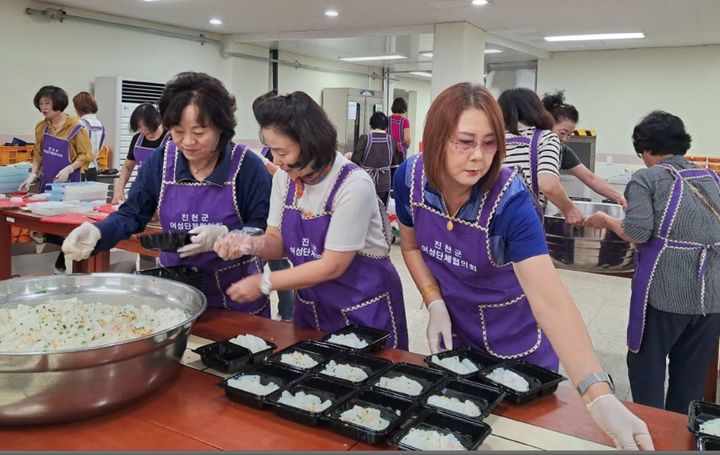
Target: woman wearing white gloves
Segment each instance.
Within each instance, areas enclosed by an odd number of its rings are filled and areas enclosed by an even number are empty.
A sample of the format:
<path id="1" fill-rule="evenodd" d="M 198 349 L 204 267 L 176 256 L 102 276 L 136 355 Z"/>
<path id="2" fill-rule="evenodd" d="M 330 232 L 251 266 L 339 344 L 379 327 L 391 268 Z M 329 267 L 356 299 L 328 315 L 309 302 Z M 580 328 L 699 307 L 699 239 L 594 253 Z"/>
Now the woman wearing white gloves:
<path id="1" fill-rule="evenodd" d="M 401 247 L 405 261 L 430 313 L 427 335 L 432 353 L 468 345 L 502 359 L 522 359 L 555 370 L 560 359 L 595 420 L 621 449 L 653 449 L 652 441 L 645 424 L 626 409 L 612 393 L 613 385 L 609 375 L 603 373 L 580 315 L 556 273 L 548 254 L 540 219 L 530 192 L 517 170 L 502 167 L 505 151 L 503 116 L 497 103 L 485 88 L 477 84 L 461 83 L 448 88 L 435 99 L 427 115 L 423 139 L 424 153 L 409 159 L 398 168 L 394 180 L 397 215 L 401 223 Z"/>
<path id="2" fill-rule="evenodd" d="M 53 86 L 44 86 L 36 94 L 33 101 L 34 105 L 42 114 L 44 119 L 35 126 L 35 143 L 33 153 L 33 161 L 31 175 L 19 186 L 18 191 L 27 192 L 34 181 L 40 176 L 39 192 L 44 192 L 47 184 L 55 182 L 61 183 L 81 181 L 81 171 L 86 168 L 92 160 L 92 146 L 89 135 L 78 118 L 63 113 L 69 102 L 67 94 L 63 89 Z"/>
<path id="3" fill-rule="evenodd" d="M 205 274 L 205 293 L 210 307 L 222 307 L 270 317 L 270 304 L 265 295 L 248 303 L 235 302 L 224 293 L 230 285 L 247 276 L 262 273 L 262 263 L 254 256 L 225 262 L 213 252 L 214 242 L 230 230 L 247 226 L 265 230 L 271 187 L 271 179 L 259 158 L 243 146 L 231 143 L 236 123 L 234 116 L 235 100 L 218 79 L 202 73 L 187 72 L 179 74 L 167 84 L 159 103 L 164 126 L 169 129 L 173 140 L 151 154 L 140 170 L 126 201 L 118 211 L 96 225 L 85 223 L 71 232 L 63 244 L 63 250 L 72 260 L 84 260 L 95 251 L 110 249 L 118 242 L 142 231 L 157 209 L 164 232 L 189 232 L 192 242 L 174 252 L 161 254 L 160 261 L 163 266 L 186 265 L 198 267 Z"/>

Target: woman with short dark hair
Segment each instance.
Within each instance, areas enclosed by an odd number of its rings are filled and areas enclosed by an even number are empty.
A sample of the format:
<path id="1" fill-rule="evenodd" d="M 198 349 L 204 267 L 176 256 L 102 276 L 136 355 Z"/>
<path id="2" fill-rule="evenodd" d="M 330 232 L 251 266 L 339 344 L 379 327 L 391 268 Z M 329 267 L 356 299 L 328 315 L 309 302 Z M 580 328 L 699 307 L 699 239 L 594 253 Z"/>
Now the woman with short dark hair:
<path id="1" fill-rule="evenodd" d="M 143 103 L 136 107 L 131 115 L 129 125 L 131 131 L 136 133 L 131 140 L 127 154 L 121 169 L 118 181 L 114 188 L 113 205 L 122 202 L 125 198 L 125 189 L 136 167 L 139 169 L 155 150 L 164 146 L 171 137 L 168 130 L 163 127 L 162 120 L 158 111 L 152 103 Z"/>
<path id="2" fill-rule="evenodd" d="M 409 159 L 398 168 L 394 182 L 403 257 L 429 311 L 427 337 L 432 353 L 455 348 L 470 347 L 486 352 L 502 361 L 525 360 L 553 370 L 558 370 L 558 354 L 570 378 L 586 401 L 593 418 L 620 447 L 653 449 L 646 425 L 629 412 L 612 393 L 612 381 L 601 369 L 582 319 L 568 292 L 561 282 L 549 257 L 540 220 L 535 210 L 533 199 L 517 169 L 502 167 L 505 150 L 503 115 L 489 90 L 478 84 L 460 83 L 447 88 L 436 97 L 427 114 L 423 138 L 424 152 Z"/>
<path id="3" fill-rule="evenodd" d="M 261 237 L 250 237 L 240 233 L 231 233 L 216 244 L 215 249 L 221 257 L 230 258 L 251 254 L 267 259 L 278 259 L 287 256 L 294 265 L 292 269 L 265 273 L 262 277 L 251 277 L 235 283 L 227 292 L 235 301 L 251 300 L 275 290 L 297 290 L 293 319 L 295 325 L 333 332 L 353 322 L 389 332 L 388 347 L 408 349 L 408 337 L 401 281 L 389 258 L 388 219 L 378 200 L 372 180 L 367 173 L 336 151 L 337 133 L 324 111 L 313 99 L 303 92 L 270 97 L 256 105 L 255 116 L 260 126 L 263 143 L 271 149 L 274 162 L 280 169 L 274 175 L 267 232 Z"/>
<path id="4" fill-rule="evenodd" d="M 625 191 L 628 207 L 623 221 L 597 212 L 586 223 L 593 227 L 609 229 L 626 240 L 637 244 L 636 266 L 633 279 L 627 342 L 628 346 L 627 361 L 632 397 L 635 402 L 686 414 L 690 401 L 702 399 L 704 394 L 704 379 L 720 336 L 720 179 L 713 170 L 699 168 L 684 158 L 692 141 L 679 117 L 659 110 L 646 116 L 634 129 L 632 137 L 634 149 L 647 167 L 634 173 Z M 664 391 L 666 366 L 669 373 L 667 395 Z"/>
<path id="5" fill-rule="evenodd" d="M 395 139 L 387 132 L 388 124 L 388 117 L 383 112 L 374 112 L 371 117 L 369 123 L 371 130 L 368 134 L 361 136 L 350 159 L 367 171 L 373 180 L 377 196 L 387 205 L 391 187 L 391 168 L 396 147 Z"/>
<path id="6" fill-rule="evenodd" d="M 235 99 L 218 79 L 203 73 L 187 72 L 179 74 L 166 85 L 159 103 L 164 127 L 169 130 L 173 140 L 152 153 L 141 168 L 124 204 L 105 220 L 96 224 L 85 223 L 71 232 L 63 244 L 63 251 L 74 260 L 84 260 L 96 250 L 107 250 L 122 240 L 142 231 L 157 211 L 164 231 L 190 234 L 191 243 L 171 252 L 162 252 L 159 259 L 162 266 L 184 265 L 197 267 L 204 275 L 204 292 L 210 307 L 224 308 L 270 317 L 270 306 L 267 295 L 241 302 L 229 299 L 224 290 L 243 277 L 262 273 L 262 263 L 254 256 L 226 262 L 213 252 L 213 243 L 231 229 L 239 229 L 246 226 L 265 229 L 271 181 L 259 158 L 244 146 L 232 143 L 235 125 Z"/>
<path id="7" fill-rule="evenodd" d="M 81 174 L 92 160 L 92 145 L 88 134 L 78 119 L 63 112 L 68 104 L 68 96 L 64 90 L 55 86 L 44 86 L 36 94 L 33 99 L 33 104 L 45 118 L 35 126 L 35 139 L 32 169 L 27 179 L 19 186 L 18 191 L 28 191 L 32 183 L 40 176 L 39 192 L 43 192 L 47 189 L 46 185 L 53 183 L 76 182 L 81 180 Z"/>

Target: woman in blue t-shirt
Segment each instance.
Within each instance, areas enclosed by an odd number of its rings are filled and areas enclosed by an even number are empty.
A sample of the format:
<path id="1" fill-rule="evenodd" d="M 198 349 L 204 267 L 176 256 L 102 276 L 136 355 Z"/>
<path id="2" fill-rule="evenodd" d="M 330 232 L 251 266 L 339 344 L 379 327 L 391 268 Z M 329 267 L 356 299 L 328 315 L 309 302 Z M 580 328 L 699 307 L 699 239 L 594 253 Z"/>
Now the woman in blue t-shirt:
<path id="1" fill-rule="evenodd" d="M 470 346 L 502 359 L 523 359 L 557 371 L 559 356 L 596 422 L 622 448 L 654 448 L 646 425 L 626 409 L 613 394 L 612 378 L 602 372 L 583 321 L 568 292 L 561 282 L 548 255 L 539 215 L 523 179 L 516 170 L 502 167 L 505 151 L 504 124 L 500 108 L 487 89 L 478 84 L 462 83 L 446 89 L 435 99 L 428 112 L 423 137 L 424 153 L 408 160 L 399 167 L 394 180 L 394 192 L 401 233 L 401 246 L 404 259 L 430 313 L 427 335 L 431 351 Z"/>

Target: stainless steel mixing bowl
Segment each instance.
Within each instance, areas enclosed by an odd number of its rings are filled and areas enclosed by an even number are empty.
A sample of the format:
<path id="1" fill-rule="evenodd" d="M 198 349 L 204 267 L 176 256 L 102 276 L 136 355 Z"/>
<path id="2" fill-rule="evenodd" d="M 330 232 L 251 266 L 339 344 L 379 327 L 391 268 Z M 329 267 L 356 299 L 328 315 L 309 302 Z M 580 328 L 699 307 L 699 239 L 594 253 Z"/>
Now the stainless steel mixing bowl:
<path id="1" fill-rule="evenodd" d="M 148 393 L 170 378 L 180 365 L 178 361 L 184 352 L 192 323 L 206 309 L 206 300 L 203 294 L 188 285 L 160 278 L 136 275 L 106 273 L 108 274 L 66 275 L 22 278 L 0 281 L 0 306 L 13 307 L 20 303 L 30 305 L 43 303 L 50 299 L 61 299 L 75 297 L 85 302 L 99 302 L 122 305 L 129 304 L 179 308 L 187 312 L 187 319 L 175 326 L 150 336 L 88 349 L 22 353 L 0 353 L 0 425 L 25 425 L 67 421 L 90 417 L 115 409 Z"/>
<path id="2" fill-rule="evenodd" d="M 574 228 L 568 225 L 561 213 L 553 204 L 548 202 L 545 212 L 544 227 L 550 255 L 557 267 L 572 270 L 599 273 L 616 273 L 632 271 L 634 267 L 634 245 L 621 239 L 614 233 L 604 229 L 600 230 L 588 227 Z M 624 219 L 624 213 L 621 206 L 616 204 L 579 201 L 572 201 L 582 212 L 587 217 L 598 211 L 602 211 L 616 218 Z"/>

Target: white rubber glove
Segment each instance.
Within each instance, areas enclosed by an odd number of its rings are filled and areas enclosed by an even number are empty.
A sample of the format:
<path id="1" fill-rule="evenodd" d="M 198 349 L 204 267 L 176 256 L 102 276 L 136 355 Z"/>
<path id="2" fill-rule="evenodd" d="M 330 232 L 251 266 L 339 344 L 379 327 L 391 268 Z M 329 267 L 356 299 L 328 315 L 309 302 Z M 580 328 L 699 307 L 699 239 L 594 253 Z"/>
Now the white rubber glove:
<path id="1" fill-rule="evenodd" d="M 64 168 L 60 170 L 57 174 L 54 179 L 54 181 L 62 183 L 67 182 L 70 177 L 70 176 L 75 170 L 72 165 L 69 165 Z"/>
<path id="2" fill-rule="evenodd" d="M 246 255 L 257 255 L 264 247 L 265 243 L 265 239 L 264 235 L 258 236 L 251 236 L 239 230 L 233 230 L 215 243 L 214 248 L 219 257 L 225 260 L 230 260 L 239 258 Z"/>
<path id="3" fill-rule="evenodd" d="M 442 338 L 445 350 L 452 350 L 452 330 L 450 317 L 445 304 L 443 300 L 439 299 L 432 302 L 428 305 L 428 309 L 430 316 L 426 333 L 431 353 L 435 354 L 443 350 L 440 342 Z"/>
<path id="4" fill-rule="evenodd" d="M 62 244 L 62 250 L 66 256 L 74 261 L 79 261 L 87 259 L 92 253 L 101 237 L 101 231 L 95 226 L 89 222 L 85 222 L 70 232 Z"/>
<path id="5" fill-rule="evenodd" d="M 213 246 L 217 240 L 228 233 L 228 228 L 223 225 L 201 225 L 203 226 L 198 226 L 189 231 L 189 234 L 194 235 L 190 238 L 192 243 L 180 247 L 177 251 L 180 255 L 181 258 L 187 257 L 214 250 Z"/>
<path id="6" fill-rule="evenodd" d="M 34 173 L 30 173 L 24 182 L 18 187 L 18 191 L 21 192 L 28 192 L 30 187 L 37 178 L 37 175 Z"/>
<path id="7" fill-rule="evenodd" d="M 633 414 L 612 394 L 608 394 L 597 397 L 586 406 L 594 420 L 598 425 L 614 442 L 617 448 L 623 450 L 654 450 L 654 446 L 646 424 L 639 418 Z"/>

